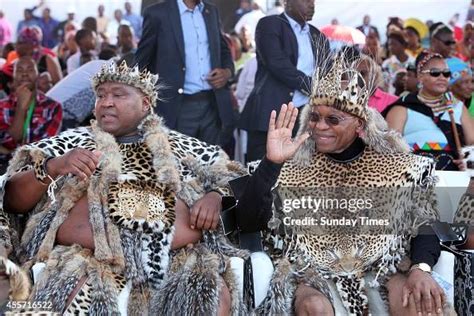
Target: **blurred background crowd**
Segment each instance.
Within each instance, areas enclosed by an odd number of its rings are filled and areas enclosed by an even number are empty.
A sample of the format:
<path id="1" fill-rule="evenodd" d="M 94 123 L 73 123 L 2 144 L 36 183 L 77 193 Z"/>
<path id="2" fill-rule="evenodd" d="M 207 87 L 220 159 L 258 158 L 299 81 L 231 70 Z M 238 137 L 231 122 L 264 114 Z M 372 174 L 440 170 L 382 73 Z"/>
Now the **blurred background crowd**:
<path id="1" fill-rule="evenodd" d="M 81 15 L 89 11 L 88 16 L 78 19 L 78 7 L 65 5 L 60 11 L 67 11 L 65 16 L 56 15 L 54 4 L 43 0 L 30 7 L 20 8 L 22 2 L 6 1 L 9 11 L 0 8 L 0 162 L 4 171 L 13 150 L 20 145 L 54 135 L 68 128 L 88 124 L 93 115 L 95 97 L 90 85 L 90 78 L 107 60 L 124 61 L 131 65 L 136 62 L 137 47 L 146 41 L 144 29 L 143 16 L 147 6 L 158 1 L 108 1 L 107 6 L 96 2 L 80 1 Z M 384 17 L 376 16 L 377 24 L 372 23 L 372 15 L 352 12 L 336 12 L 327 25 L 318 25 L 318 2 L 309 4 L 304 4 L 314 13 L 301 21 L 295 20 L 304 28 L 306 21 L 316 25 L 328 40 L 329 49 L 334 51 L 344 49 L 364 59 L 360 71 L 375 77 L 377 85 L 368 103 L 386 117 L 390 127 L 397 129 L 404 135 L 413 150 L 428 154 L 433 153 L 442 161 L 445 154 L 452 158 L 447 162 L 440 162 L 439 169 L 458 170 L 463 168 L 457 163 L 459 147 L 474 143 L 474 110 L 472 69 L 474 58 L 474 2 L 464 1 L 462 12 L 456 12 L 443 20 L 421 18 L 417 12 L 409 12 L 409 17 L 401 18 L 386 12 Z M 299 90 L 277 75 L 271 65 L 277 55 L 265 53 L 264 35 L 259 39 L 259 21 L 268 16 L 285 16 L 289 19 L 302 13 L 286 8 L 284 1 L 246 0 L 214 1 L 220 10 L 221 30 L 233 61 L 233 69 L 226 85 L 231 93 L 229 105 L 235 115 L 227 138 L 218 142 L 234 159 L 242 161 L 249 160 L 247 147 L 258 148 L 258 138 L 265 134 L 265 130 L 238 119 L 239 115 L 254 104 L 247 102 L 252 93 L 257 94 L 255 77 L 264 67 L 284 85 Z M 310 75 L 318 65 L 314 64 L 306 72 L 299 68 L 305 52 L 300 52 L 293 64 L 294 69 Z M 441 55 L 439 63 L 422 64 L 426 51 Z M 257 149 L 250 157 L 255 158 L 265 152 Z M 268 121 L 267 112 L 261 112 L 263 122 Z M 166 86 L 167 77 L 161 76 L 162 83 Z M 281 104 L 271 104 L 271 108 L 277 109 Z M 287 101 L 295 101 L 292 93 Z M 380 20 L 386 20 L 381 27 Z"/>

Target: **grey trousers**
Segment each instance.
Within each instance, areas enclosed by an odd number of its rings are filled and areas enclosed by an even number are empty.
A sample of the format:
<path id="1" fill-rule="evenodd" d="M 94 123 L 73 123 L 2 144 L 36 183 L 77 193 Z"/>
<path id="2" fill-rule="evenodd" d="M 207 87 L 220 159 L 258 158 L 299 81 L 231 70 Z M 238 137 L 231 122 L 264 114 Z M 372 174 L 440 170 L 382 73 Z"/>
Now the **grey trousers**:
<path id="1" fill-rule="evenodd" d="M 214 93 L 213 91 L 205 91 L 191 95 L 184 95 L 183 102 L 178 118 L 176 128 L 177 131 L 205 142 L 212 144 L 220 145 L 221 127 L 220 119 L 219 118 Z"/>

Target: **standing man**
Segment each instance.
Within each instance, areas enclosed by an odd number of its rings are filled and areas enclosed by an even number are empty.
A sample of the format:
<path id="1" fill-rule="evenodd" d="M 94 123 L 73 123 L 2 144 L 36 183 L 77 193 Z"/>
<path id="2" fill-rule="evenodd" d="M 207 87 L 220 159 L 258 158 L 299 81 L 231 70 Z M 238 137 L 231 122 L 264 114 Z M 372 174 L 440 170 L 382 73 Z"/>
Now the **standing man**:
<path id="1" fill-rule="evenodd" d="M 164 2 L 150 6 L 145 12 L 143 34 L 137 50 L 136 59 L 141 68 L 145 67 L 154 73 L 158 73 L 162 79 L 163 90 L 161 98 L 158 102 L 157 111 L 163 117 L 170 128 L 212 144 L 226 145 L 231 136 L 234 123 L 230 91 L 227 85 L 228 80 L 233 76 L 234 67 L 230 51 L 221 32 L 218 11 L 214 5 L 198 0 L 167 0 Z"/>
<path id="2" fill-rule="evenodd" d="M 36 26 L 40 27 L 38 19 L 35 18 L 33 14 L 32 9 L 24 9 L 24 20 L 19 21 L 17 25 L 17 29 L 16 33 L 18 37 L 18 35 L 23 28 L 28 27 Z"/>
<path id="3" fill-rule="evenodd" d="M 68 23 L 74 25 L 76 30 L 77 29 L 81 28 L 76 24 L 75 19 L 75 14 L 76 10 L 74 7 L 70 6 L 67 11 L 67 19 L 59 23 L 56 28 L 54 32 L 57 38 L 60 42 L 64 42 L 67 30 L 65 30 L 65 28 Z"/>
<path id="4" fill-rule="evenodd" d="M 55 36 L 54 31 L 58 25 L 59 23 L 56 19 L 52 18 L 50 12 L 50 8 L 44 8 L 42 12 L 42 18 L 38 21 L 40 21 L 40 26 L 43 32 L 43 36 L 42 45 L 45 47 L 49 48 L 53 48 L 57 45 L 58 41 L 56 37 Z"/>
<path id="5" fill-rule="evenodd" d="M 120 9 L 116 9 L 115 11 L 114 9 L 114 18 L 109 22 L 107 30 L 107 35 L 109 44 L 113 45 L 117 45 L 117 41 L 118 31 L 120 25 L 131 25 L 130 22 L 124 19 L 122 11 Z"/>
<path id="6" fill-rule="evenodd" d="M 370 24 L 370 17 L 369 15 L 365 15 L 363 19 L 363 24 L 357 27 L 358 31 L 359 30 L 367 36 L 372 33 L 373 33 L 378 37 L 376 38 L 380 39 L 379 33 L 377 28 L 374 26 Z"/>
<path id="7" fill-rule="evenodd" d="M 130 23 L 137 39 L 141 39 L 142 30 L 142 26 L 143 18 L 139 15 L 132 12 L 132 8 L 131 4 L 128 0 L 126 3 L 125 1 L 125 13 L 123 17 L 126 20 Z"/>
<path id="8" fill-rule="evenodd" d="M 117 40 L 118 52 L 117 50 L 118 55 L 121 59 L 126 61 L 128 65 L 133 65 L 134 58 L 136 51 L 136 44 L 134 38 L 134 33 L 132 27 L 128 25 L 120 25 L 118 29 L 118 36 Z"/>
<path id="9" fill-rule="evenodd" d="M 97 29 L 98 33 L 102 36 L 104 36 L 107 31 L 107 29 L 109 21 L 108 17 L 104 16 L 105 8 L 102 4 L 98 6 L 98 14 L 96 18 L 97 22 Z"/>
<path id="10" fill-rule="evenodd" d="M 314 0 L 287 0 L 284 14 L 265 17 L 261 19 L 257 26 L 256 33 L 256 45 L 258 68 L 255 80 L 256 84 L 248 99 L 240 120 L 240 127 L 249 132 L 247 157 L 248 161 L 261 159 L 265 153 L 265 145 L 267 136 L 268 122 L 272 110 L 278 111 L 279 105 L 292 101 L 297 108 L 307 104 L 311 85 L 311 76 L 317 67 L 322 67 L 321 63 L 329 53 L 329 45 L 327 40 L 321 32 L 306 22 L 312 19 L 314 12 Z"/>

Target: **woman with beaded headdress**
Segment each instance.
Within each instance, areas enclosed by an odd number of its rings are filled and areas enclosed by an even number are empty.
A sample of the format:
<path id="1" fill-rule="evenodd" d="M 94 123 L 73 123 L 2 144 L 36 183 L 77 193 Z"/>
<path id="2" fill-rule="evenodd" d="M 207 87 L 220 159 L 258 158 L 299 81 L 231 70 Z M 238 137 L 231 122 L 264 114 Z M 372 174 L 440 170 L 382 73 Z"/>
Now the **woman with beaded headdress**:
<path id="1" fill-rule="evenodd" d="M 226 193 L 226 182 L 242 173 L 238 165 L 231 163 L 225 153 L 217 147 L 167 129 L 152 108 L 157 99 L 156 84 L 159 76 L 127 66 L 125 61 L 119 66 L 114 63 L 104 65 L 91 81 L 96 94 L 95 120 L 90 126 L 69 130 L 55 137 L 21 147 L 11 160 L 6 174 L 0 178 L 1 205 L 0 210 L 0 259 L 10 277 L 10 301 L 26 301 L 25 304 L 9 304 L 8 309 L 27 307 L 54 313 L 102 315 L 210 314 L 240 312 L 242 308 L 227 258 L 247 255 L 226 243 L 218 223 L 222 194 Z M 25 272 L 32 268 L 34 285 L 30 291 L 29 278 Z M 200 244 L 192 248 L 182 248 L 200 240 Z M 27 219 L 23 230 L 19 218 Z M 21 268 L 14 264 L 15 259 L 21 264 Z"/>
<path id="2" fill-rule="evenodd" d="M 409 313 L 442 313 L 444 298 L 443 291 L 429 273 L 440 255 L 439 241 L 428 224 L 439 216 L 431 192 L 435 182 L 433 161 L 429 158 L 413 155 L 399 134 L 389 129 L 379 113 L 366 105 L 376 80 L 372 73 L 364 79 L 357 70 L 357 60 L 348 62 L 343 54 L 327 61 L 331 68 L 328 73 L 315 72 L 310 102 L 302 110 L 298 136 L 292 140 L 291 134 L 298 112 L 291 104 L 283 105 L 278 116 L 273 112 L 270 119 L 266 155 L 248 180 L 246 190 L 239 200 L 237 216 L 238 224 L 246 231 L 264 230 L 264 245 L 274 261 L 275 270 L 266 299 L 259 308 L 259 313 L 281 315 L 296 313 L 300 315 L 348 315 L 384 314 L 389 310 L 391 315 L 405 315 Z M 359 206 L 346 208 L 352 198 L 364 200 Z"/>
<path id="3" fill-rule="evenodd" d="M 421 87 L 418 93 L 411 93 L 401 98 L 384 111 L 389 127 L 401 133 L 415 153 L 426 154 L 434 157 L 437 161 L 436 168 L 446 170 L 464 170 L 463 163 L 459 156 L 459 152 L 463 146 L 474 144 L 474 123 L 463 103 L 454 97 L 452 93 L 447 91 L 451 72 L 442 55 L 424 50 L 416 59 L 417 76 Z"/>

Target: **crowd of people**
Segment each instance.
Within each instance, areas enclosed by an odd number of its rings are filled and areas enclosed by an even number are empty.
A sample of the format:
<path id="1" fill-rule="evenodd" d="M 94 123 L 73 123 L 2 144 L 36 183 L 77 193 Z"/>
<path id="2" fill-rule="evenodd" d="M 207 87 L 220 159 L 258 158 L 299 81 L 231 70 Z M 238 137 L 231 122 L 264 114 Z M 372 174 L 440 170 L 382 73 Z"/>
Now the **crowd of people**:
<path id="1" fill-rule="evenodd" d="M 65 21 L 60 22 L 51 16 L 51 11 L 42 1 L 35 7 L 24 10 L 24 19 L 18 23 L 16 42 L 11 37 L 12 32 L 6 16 L 0 15 L 0 45 L 2 52 L 0 79 L 0 93 L 4 98 L 14 92 L 14 62 L 20 57 L 29 56 L 36 62 L 38 74 L 38 92 L 47 93 L 53 87 L 53 95 L 61 94 L 79 81 L 79 75 L 67 76 L 92 60 L 122 59 L 130 65 L 136 63 L 161 75 L 162 94 L 157 109 L 170 127 L 201 140 L 222 146 L 230 156 L 242 162 L 258 159 L 264 154 L 268 118 L 271 110 L 277 110 L 277 105 L 293 101 L 297 108 L 306 103 L 311 76 L 332 47 L 320 31 L 307 23 L 312 16 L 312 12 L 299 12 L 305 8 L 291 8 L 285 13 L 281 1 L 276 1 L 272 9 L 266 15 L 257 1 L 242 0 L 235 14 L 236 23 L 232 32 L 222 35 L 217 12 L 212 14 L 217 21 L 185 19 L 179 24 L 176 16 L 165 16 L 174 23 L 156 23 L 155 17 L 145 10 L 145 20 L 133 11 L 130 3 L 125 1 L 124 12 L 117 8 L 112 19 L 104 15 L 104 5 L 98 5 L 96 17 L 88 17 L 78 26 L 72 7 Z M 436 157 L 439 169 L 458 170 L 463 167 L 457 154 L 461 146 L 473 144 L 472 125 L 473 108 L 471 104 L 474 87 L 471 81 L 471 49 L 474 36 L 472 22 L 468 20 L 462 28 L 455 16 L 448 25 L 443 23 L 423 22 L 415 18 L 406 19 L 390 18 L 386 31 L 387 43 L 381 45 L 379 30 L 371 24 L 370 16 L 364 16 L 362 24 L 356 28 L 366 36 L 365 45 L 345 46 L 366 60 L 364 67 L 375 71 L 377 83 L 368 104 L 388 117 L 389 125 L 403 134 L 414 151 Z M 62 130 L 80 125 L 87 125 L 91 117 L 94 100 L 92 90 L 87 89 L 87 80 L 80 80 L 82 95 L 87 94 L 87 100 L 75 97 L 53 100 L 61 103 L 64 112 Z M 416 58 L 425 50 L 440 54 L 447 64 L 435 69 L 446 70 L 439 75 L 429 73 L 433 67 L 419 69 Z M 438 115 L 444 115 L 444 126 L 452 119 L 445 110 L 433 115 L 425 103 L 452 103 L 457 131 L 438 127 Z M 186 45 L 195 45 L 189 34 L 194 27 L 199 32 L 195 22 L 208 32 L 204 38 L 196 37 L 201 45 L 193 54 L 186 53 Z M 424 117 L 428 120 L 426 124 L 411 124 Z M 15 148 L 7 144 L 1 152 L 10 152 Z M 10 155 L 2 156 L 3 171 Z M 89 115 L 77 115 L 78 108 Z M 42 7 L 42 16 L 34 15 Z M 81 76 L 90 76 L 92 72 L 88 71 Z M 310 41 L 305 34 L 309 31 L 311 35 Z M 185 14 L 185 9 L 181 6 L 179 11 Z M 93 68 L 96 72 L 100 64 Z"/>
<path id="2" fill-rule="evenodd" d="M 97 7 L 97 17 L 87 17 L 78 25 L 71 7 L 66 21 L 58 22 L 43 2 L 24 11 L 24 19 L 18 23 L 16 40 L 5 15 L 0 10 L 0 173 L 0 196 L 0 277 L 8 276 L 10 302 L 29 300 L 58 313 L 123 314 L 203 314 L 224 315 L 254 312 L 265 314 L 333 315 L 343 311 L 352 315 L 377 314 L 388 310 L 392 314 L 442 314 L 448 310 L 444 291 L 430 273 L 440 255 L 439 239 L 429 225 L 440 218 L 433 192 L 436 181 L 435 170 L 463 171 L 474 167 L 465 148 L 474 144 L 474 21 L 468 20 L 462 28 L 454 19 L 448 23 L 390 18 L 386 29 L 387 43 L 381 44 L 380 32 L 366 15 L 357 30 L 365 36 L 365 45 L 348 42 L 335 50 L 331 37 L 309 23 L 315 12 L 315 0 L 276 1 L 271 11 L 264 13 L 258 0 L 241 0 L 233 30 L 224 34 L 217 6 L 201 0 L 164 0 L 145 9 L 141 18 L 128 2 L 109 19 L 102 4 Z M 284 212 L 278 207 L 274 187 L 290 188 L 289 198 L 297 198 L 302 189 L 337 187 L 346 185 L 374 193 L 374 188 L 410 188 L 394 193 L 399 199 L 378 201 L 376 213 L 388 221 L 384 230 L 373 233 L 345 228 L 312 231 L 282 224 Z M 267 280 L 267 295 L 256 301 L 252 282 L 264 282 L 251 272 L 252 252 L 266 252 L 272 273 Z M 473 179 L 456 215 L 472 225 Z M 237 282 L 233 258 L 244 259 L 242 283 Z M 23 272 L 32 269 L 33 278 Z M 42 17 L 34 15 L 42 7 Z"/>

